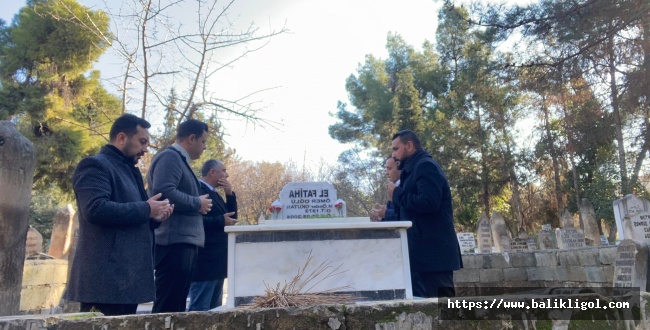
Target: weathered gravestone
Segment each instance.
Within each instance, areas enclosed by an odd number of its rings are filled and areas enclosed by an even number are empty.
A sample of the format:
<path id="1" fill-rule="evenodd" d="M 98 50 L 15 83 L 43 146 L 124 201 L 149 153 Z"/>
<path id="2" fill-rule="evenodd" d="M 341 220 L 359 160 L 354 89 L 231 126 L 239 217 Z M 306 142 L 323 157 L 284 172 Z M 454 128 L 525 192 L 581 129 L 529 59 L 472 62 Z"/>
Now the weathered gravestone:
<path id="1" fill-rule="evenodd" d="M 600 236 L 593 206 L 589 200 L 583 198 L 581 202 L 579 207 L 583 223 L 583 227 L 585 239 L 586 244 L 592 246 L 601 246 Z"/>
<path id="2" fill-rule="evenodd" d="M 498 212 L 494 211 L 490 220 L 491 231 L 494 245 L 496 252 L 506 252 L 510 250 L 510 241 L 511 241 L 507 227 L 504 218 Z"/>
<path id="3" fill-rule="evenodd" d="M 543 224 L 542 227 L 542 232 L 538 233 L 538 237 L 539 249 L 543 250 L 550 249 L 557 249 L 557 240 L 555 234 L 552 230 L 551 224 Z"/>
<path id="4" fill-rule="evenodd" d="M 524 229 L 520 228 L 518 232 L 518 236 L 517 237 L 512 239 L 510 243 L 510 247 L 511 251 L 516 252 L 526 252 L 530 250 L 528 244 L 528 235 Z"/>
<path id="5" fill-rule="evenodd" d="M 624 236 L 629 240 L 633 240 L 637 242 L 650 243 L 650 212 L 636 212 L 627 215 L 624 219 L 623 224 Z"/>
<path id="6" fill-rule="evenodd" d="M 650 213 L 650 201 L 643 199 L 639 198 L 632 194 L 627 194 L 624 198 L 617 200 L 613 202 L 613 206 L 617 229 L 618 235 L 620 240 L 627 239 L 624 232 L 623 223 L 625 216 L 634 213 L 645 211 Z"/>
<path id="7" fill-rule="evenodd" d="M 457 238 L 460 246 L 461 252 L 462 253 L 474 253 L 476 248 L 475 240 L 474 238 L 474 234 L 470 232 L 460 232 L 462 233 L 457 233 Z"/>
<path id="8" fill-rule="evenodd" d="M 560 249 L 571 249 L 582 248 L 586 246 L 585 241 L 584 235 L 581 230 L 577 229 L 573 227 L 573 217 L 566 208 L 562 212 L 560 224 L 564 227 L 556 229 L 556 237 L 559 250 Z"/>
<path id="9" fill-rule="evenodd" d="M 533 251 L 538 250 L 538 248 L 537 239 L 534 237 L 530 237 L 526 239 L 527 241 L 529 251 Z"/>
<path id="10" fill-rule="evenodd" d="M 59 210 L 55 216 L 53 226 L 48 254 L 58 259 L 67 259 L 72 241 L 75 215 L 75 212 L 70 203 Z"/>
<path id="11" fill-rule="evenodd" d="M 614 269 L 613 288 L 640 288 L 641 291 L 648 292 L 650 289 L 647 279 L 648 271 L 648 246 L 642 243 L 627 239 L 620 242 L 616 252 L 616 256 L 614 264 Z"/>
<path id="12" fill-rule="evenodd" d="M 492 246 L 491 229 L 490 225 L 489 220 L 484 212 L 479 219 L 477 226 L 478 250 L 479 253 L 492 253 Z"/>
<path id="13" fill-rule="evenodd" d="M 0 198 L 1 202 L 0 208 L 0 316 L 13 315 L 18 314 L 25 256 L 26 242 L 28 227 L 29 208 L 31 200 L 31 190 L 33 181 L 35 158 L 35 154 L 33 144 L 17 131 L 14 124 L 8 121 L 0 121 Z"/>
<path id="14" fill-rule="evenodd" d="M 33 227 L 29 227 L 27 234 L 26 241 L 26 248 L 25 253 L 26 257 L 35 254 L 43 252 L 43 238 L 41 234 Z"/>
<path id="15" fill-rule="evenodd" d="M 610 246 L 610 244 L 606 235 L 600 235 L 600 238 L 601 246 Z"/>
<path id="16" fill-rule="evenodd" d="M 292 182 L 284 186 L 280 193 L 281 211 L 281 215 L 280 219 L 298 219 L 346 217 L 346 206 L 344 202 L 338 199 L 336 190 L 332 184 L 327 182 Z"/>

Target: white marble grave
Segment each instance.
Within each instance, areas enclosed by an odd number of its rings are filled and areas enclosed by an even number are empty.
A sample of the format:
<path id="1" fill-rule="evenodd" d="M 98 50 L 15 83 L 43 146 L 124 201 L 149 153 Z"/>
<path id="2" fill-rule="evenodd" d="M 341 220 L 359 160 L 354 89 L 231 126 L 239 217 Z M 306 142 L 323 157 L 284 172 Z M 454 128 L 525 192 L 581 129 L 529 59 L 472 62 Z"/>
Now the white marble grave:
<path id="1" fill-rule="evenodd" d="M 470 232 L 462 232 L 460 233 L 456 233 L 459 244 L 461 251 L 461 253 L 474 253 L 476 249 L 476 245 L 475 241 L 474 234 Z"/>
<path id="2" fill-rule="evenodd" d="M 292 182 L 284 186 L 280 193 L 280 200 L 274 202 L 269 208 L 272 220 L 285 219 L 307 219 L 330 218 L 344 218 L 347 216 L 346 203 L 342 200 L 338 199 L 336 190 L 330 182 Z"/>
<path id="3" fill-rule="evenodd" d="M 639 198 L 632 194 L 627 194 L 624 198 L 617 200 L 613 202 L 613 206 L 619 240 L 623 240 L 629 238 L 625 236 L 625 230 L 623 224 L 624 218 L 628 215 L 633 213 L 645 211 L 650 213 L 650 201 L 640 198 Z"/>
<path id="4" fill-rule="evenodd" d="M 410 221 L 370 222 L 368 218 L 332 218 L 328 219 L 302 219 L 270 221 L 266 224 L 246 226 L 229 226 L 224 229 L 228 234 L 228 293 L 227 308 L 250 304 L 256 296 L 265 296 L 266 285 L 275 288 L 279 283 L 281 287 L 292 280 L 300 268 L 304 266 L 310 254 L 313 259 L 306 272 L 308 273 L 321 263 L 328 263 L 333 267 L 340 267 L 341 273 L 318 282 L 310 293 L 338 288 L 335 292 L 350 294 L 364 301 L 412 299 L 412 295 L 406 229 L 412 226 Z"/>
<path id="5" fill-rule="evenodd" d="M 628 239 L 648 244 L 650 243 L 650 212 L 635 212 L 624 217 L 623 224 L 624 236 Z"/>

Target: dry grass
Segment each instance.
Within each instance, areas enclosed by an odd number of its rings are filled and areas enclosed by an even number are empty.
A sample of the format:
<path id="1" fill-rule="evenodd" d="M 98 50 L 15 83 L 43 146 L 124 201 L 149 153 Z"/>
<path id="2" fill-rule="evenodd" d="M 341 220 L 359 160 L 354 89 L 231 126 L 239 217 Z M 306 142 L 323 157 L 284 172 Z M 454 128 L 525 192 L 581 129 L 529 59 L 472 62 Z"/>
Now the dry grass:
<path id="1" fill-rule="evenodd" d="M 353 288 L 350 286 L 343 286 L 316 292 L 310 292 L 313 288 L 324 280 L 346 272 L 345 270 L 340 270 L 341 266 L 333 267 L 329 261 L 326 261 L 317 266 L 313 271 L 306 275 L 307 268 L 313 260 L 311 250 L 306 262 L 298 271 L 297 275 L 289 282 L 285 282 L 284 287 L 278 282 L 274 289 L 265 282 L 266 290 L 266 295 L 255 297 L 252 304 L 244 306 L 250 308 L 284 307 L 323 304 L 352 303 L 356 300 L 363 299 L 363 297 L 356 297 L 350 294 L 334 294 L 338 291 Z"/>

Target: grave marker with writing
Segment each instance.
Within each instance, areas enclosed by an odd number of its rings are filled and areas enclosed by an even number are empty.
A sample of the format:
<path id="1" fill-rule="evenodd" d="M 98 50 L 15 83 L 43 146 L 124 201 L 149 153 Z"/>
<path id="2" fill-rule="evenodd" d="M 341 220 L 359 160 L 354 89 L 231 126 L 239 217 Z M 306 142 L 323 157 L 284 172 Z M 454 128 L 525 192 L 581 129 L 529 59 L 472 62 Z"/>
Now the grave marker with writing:
<path id="1" fill-rule="evenodd" d="M 483 213 L 479 219 L 477 225 L 478 249 L 478 253 L 492 253 L 492 246 L 491 229 L 488 217 Z"/>
<path id="2" fill-rule="evenodd" d="M 282 204 L 282 219 L 330 218 L 341 217 L 346 217 L 346 210 L 345 203 L 339 204 L 336 190 L 331 183 L 325 182 L 292 182 L 284 186 L 280 193 L 280 201 Z"/>
<path id="3" fill-rule="evenodd" d="M 618 288 L 640 288 L 641 291 L 647 292 L 649 288 L 647 279 L 648 269 L 648 246 L 644 244 L 636 242 L 632 240 L 627 239 L 622 241 L 617 248 L 614 266 L 614 270 L 613 287 Z"/>
<path id="4" fill-rule="evenodd" d="M 513 252 L 528 252 L 529 250 L 527 239 L 516 237 L 518 238 L 513 238 L 510 243 L 510 251 Z"/>
<path id="5" fill-rule="evenodd" d="M 43 237 L 35 228 L 31 227 L 28 230 L 26 240 L 26 249 L 25 253 L 26 257 L 30 255 L 43 252 Z"/>
<path id="6" fill-rule="evenodd" d="M 613 202 L 613 206 L 617 229 L 620 240 L 627 239 L 624 232 L 623 223 L 625 216 L 629 215 L 629 214 L 643 211 L 650 212 L 650 201 L 643 199 L 639 198 L 632 194 L 627 194 L 624 198 L 617 200 Z"/>
<path id="7" fill-rule="evenodd" d="M 556 237 L 559 250 L 560 249 L 571 249 L 582 248 L 586 246 L 585 241 L 584 235 L 582 231 L 573 227 L 573 217 L 566 208 L 562 212 L 560 224 L 564 227 L 556 229 Z"/>
<path id="8" fill-rule="evenodd" d="M 630 239 L 635 241 L 640 242 L 650 243 L 650 212 L 638 212 L 626 215 L 625 217 L 623 226 L 626 239 Z"/>
<path id="9" fill-rule="evenodd" d="M 476 248 L 475 240 L 474 238 L 474 234 L 470 232 L 463 232 L 461 233 L 457 233 L 457 237 L 460 247 L 462 253 L 474 253 Z"/>

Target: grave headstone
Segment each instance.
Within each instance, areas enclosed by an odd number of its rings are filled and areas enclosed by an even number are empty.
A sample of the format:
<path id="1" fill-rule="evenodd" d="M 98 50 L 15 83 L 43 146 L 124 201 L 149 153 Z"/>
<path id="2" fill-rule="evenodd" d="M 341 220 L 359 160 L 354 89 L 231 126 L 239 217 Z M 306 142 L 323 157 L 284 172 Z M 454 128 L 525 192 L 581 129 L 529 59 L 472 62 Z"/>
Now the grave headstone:
<path id="1" fill-rule="evenodd" d="M 623 223 L 624 218 L 629 214 L 643 211 L 650 212 L 650 201 L 643 199 L 639 198 L 632 194 L 627 194 L 624 198 L 617 200 L 613 202 L 613 206 L 617 229 L 618 235 L 620 240 L 626 239 L 624 232 Z"/>
<path id="2" fill-rule="evenodd" d="M 461 252 L 462 253 L 474 253 L 476 248 L 474 234 L 470 232 L 460 232 L 462 233 L 457 233 L 457 238 L 460 246 Z"/>
<path id="3" fill-rule="evenodd" d="M 516 237 L 518 238 L 513 238 L 510 242 L 510 251 L 513 252 L 528 252 L 529 250 L 527 239 Z"/>
<path id="4" fill-rule="evenodd" d="M 650 212 L 636 212 L 625 216 L 623 224 L 624 234 L 626 239 L 630 239 L 639 242 L 650 243 Z"/>
<path id="5" fill-rule="evenodd" d="M 528 248 L 531 251 L 538 250 L 538 248 L 537 239 L 534 237 L 530 237 L 525 240 L 527 240 Z"/>
<path id="6" fill-rule="evenodd" d="M 336 190 L 332 184 L 327 182 L 292 182 L 284 186 L 280 193 L 280 201 L 282 204 L 282 215 L 281 219 L 298 219 L 346 217 L 346 207 L 345 203 L 338 199 Z"/>
<path id="7" fill-rule="evenodd" d="M 538 235 L 539 250 L 556 249 L 558 248 L 557 243 L 557 239 L 555 233 L 552 229 L 550 224 L 542 224 L 542 231 Z"/>
<path id="8" fill-rule="evenodd" d="M 560 222 L 563 227 L 556 229 L 556 234 L 557 244 L 559 249 L 571 249 L 582 248 L 586 246 L 585 241 L 584 235 L 582 231 L 573 227 L 573 217 L 567 209 L 564 209 L 562 213 Z"/>
<path id="9" fill-rule="evenodd" d="M 510 250 L 510 243 L 511 239 L 504 219 L 498 212 L 494 211 L 490 219 L 490 223 L 493 242 L 496 252 L 506 252 Z"/>
<path id="10" fill-rule="evenodd" d="M 17 315 L 19 311 L 21 287 L 25 258 L 26 239 L 29 220 L 29 210 L 31 199 L 35 160 L 35 150 L 33 144 L 18 132 L 14 123 L 4 120 L 0 122 L 0 201 L 0 252 L 0 299 L 0 316 Z"/>
<path id="11" fill-rule="evenodd" d="M 618 288 L 640 288 L 640 290 L 646 292 L 649 290 L 647 278 L 648 272 L 648 246 L 642 243 L 627 239 L 622 241 L 617 247 L 616 256 L 614 264 L 614 270 L 613 287 Z"/>
<path id="12" fill-rule="evenodd" d="M 600 238 L 601 246 L 610 246 L 610 244 L 606 235 L 600 235 Z"/>
<path id="13" fill-rule="evenodd" d="M 68 204 L 59 210 L 55 216 L 53 226 L 48 254 L 58 259 L 66 259 L 69 251 L 72 239 L 72 234 L 75 212 L 72 205 Z"/>
<path id="14" fill-rule="evenodd" d="M 492 253 L 492 246 L 491 229 L 488 217 L 483 213 L 479 219 L 477 226 L 478 250 L 479 253 Z"/>
<path id="15" fill-rule="evenodd" d="M 579 207 L 583 223 L 583 227 L 585 238 L 587 245 L 596 246 L 601 246 L 600 236 L 593 206 L 589 200 L 583 198 Z"/>
<path id="16" fill-rule="evenodd" d="M 43 251 L 43 237 L 35 228 L 31 227 L 28 230 L 26 240 L 26 248 L 25 253 L 26 257 L 27 257 L 33 254 L 42 253 Z"/>

